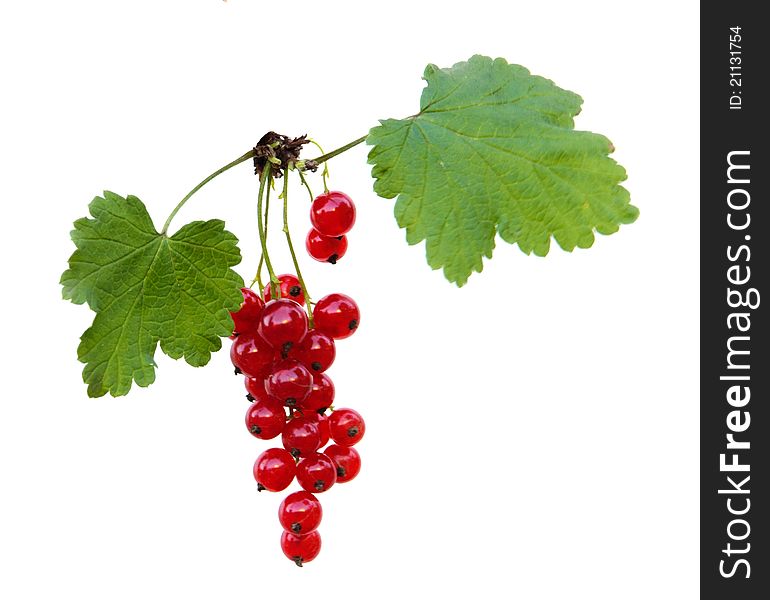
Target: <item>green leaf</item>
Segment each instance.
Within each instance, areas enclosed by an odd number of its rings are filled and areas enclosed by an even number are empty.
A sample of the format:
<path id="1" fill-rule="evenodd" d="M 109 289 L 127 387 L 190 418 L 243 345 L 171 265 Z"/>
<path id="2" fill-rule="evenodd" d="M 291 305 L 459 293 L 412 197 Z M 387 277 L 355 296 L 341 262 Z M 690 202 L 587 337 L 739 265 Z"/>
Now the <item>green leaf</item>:
<path id="1" fill-rule="evenodd" d="M 221 348 L 221 337 L 229 335 L 234 327 L 229 311 L 237 309 L 241 302 L 242 278 L 230 268 L 241 260 L 236 237 L 224 229 L 224 223 L 219 220 L 188 223 L 170 238 L 157 232 L 143 203 L 133 195 L 125 198 L 106 191 L 103 197 L 96 197 L 88 207 L 93 219 L 83 218 L 76 221 L 71 236 L 77 248 L 70 258 L 68 270 L 62 275 L 63 297 L 77 304 L 87 303 L 96 314 L 92 326 L 83 333 L 78 350 L 78 359 L 86 364 L 82 373 L 90 396 L 97 397 L 109 392 L 114 396 L 127 394 L 134 380 L 140 386 L 147 386 L 155 380 L 154 354 L 159 341 L 164 353 L 176 359 L 183 357 L 192 366 L 205 366 L 213 352 Z"/>
<path id="2" fill-rule="evenodd" d="M 428 84 L 422 94 L 419 113 L 409 118 L 384 120 L 368 134 L 367 143 L 373 146 L 369 154 L 376 193 L 385 198 L 398 197 L 394 211 L 399 226 L 406 229 L 407 242 L 413 245 L 425 240 L 428 264 L 435 269 L 442 268 L 448 280 L 463 286 L 472 272 L 482 270 L 482 257 L 491 258 L 496 234 L 528 254 L 547 255 L 552 236 L 565 251 L 592 246 L 595 231 L 606 235 L 617 231 L 620 224 L 634 222 L 639 211 L 629 203 L 629 192 L 618 184 L 626 178 L 625 170 L 608 156 L 614 148 L 607 138 L 598 134 L 573 130 L 573 118 L 580 111 L 581 97 L 502 59 L 475 56 L 444 70 L 430 64 L 423 75 Z"/>

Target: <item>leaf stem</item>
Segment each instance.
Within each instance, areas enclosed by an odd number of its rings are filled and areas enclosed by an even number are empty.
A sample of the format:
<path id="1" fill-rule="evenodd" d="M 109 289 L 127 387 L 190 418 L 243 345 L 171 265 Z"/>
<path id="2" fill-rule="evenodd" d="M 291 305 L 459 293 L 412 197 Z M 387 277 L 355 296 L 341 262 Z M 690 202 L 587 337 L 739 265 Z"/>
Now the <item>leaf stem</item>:
<path id="1" fill-rule="evenodd" d="M 318 164 L 323 163 L 332 158 L 360 144 L 366 140 L 369 134 L 367 134 L 349 143 L 326 154 L 324 154 L 312 160 Z"/>
<path id="2" fill-rule="evenodd" d="M 238 158 L 224 166 L 208 176 L 192 189 L 175 207 L 167 219 L 160 234 L 165 235 L 167 232 L 171 222 L 175 216 L 185 203 L 199 190 L 209 182 L 221 174 L 237 165 L 254 157 L 254 150 L 252 149 Z"/>
<path id="3" fill-rule="evenodd" d="M 270 179 L 271 167 L 271 162 L 266 162 L 260 181 L 258 196 L 258 228 L 260 241 L 262 249 L 262 253 L 270 278 L 271 298 L 278 298 L 277 289 L 278 280 L 273 269 L 267 250 L 266 239 L 266 232 L 263 220 L 263 200 L 266 182 Z"/>
<path id="4" fill-rule="evenodd" d="M 284 174 L 284 181 L 283 190 L 281 195 L 283 199 L 283 228 L 298 280 L 305 296 L 306 305 L 308 313 L 309 328 L 313 328 L 313 318 L 310 295 L 303 278 L 292 242 L 288 222 L 288 175 L 289 167 Z"/>

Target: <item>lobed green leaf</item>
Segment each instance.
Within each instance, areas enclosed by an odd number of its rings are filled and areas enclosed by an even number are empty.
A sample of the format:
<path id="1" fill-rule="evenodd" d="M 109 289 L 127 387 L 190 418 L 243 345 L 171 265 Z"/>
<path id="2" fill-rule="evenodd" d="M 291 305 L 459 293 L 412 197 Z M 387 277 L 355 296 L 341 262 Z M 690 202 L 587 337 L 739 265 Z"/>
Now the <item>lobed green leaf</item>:
<path id="1" fill-rule="evenodd" d="M 188 223 L 171 237 L 157 232 L 143 203 L 135 196 L 124 197 L 105 191 L 104 196 L 95 198 L 88 207 L 93 218 L 79 219 L 70 235 L 77 248 L 69 260 L 69 268 L 61 277 L 63 297 L 77 304 L 87 303 L 96 314 L 92 326 L 83 333 L 78 350 L 78 359 L 85 364 L 83 375 L 90 396 L 97 397 L 109 392 L 114 396 L 127 394 L 133 384 L 146 387 L 155 380 L 155 352 L 159 342 L 163 352 L 175 359 L 183 358 L 193 366 L 205 366 L 213 352 L 221 349 L 221 338 L 232 333 L 233 323 L 229 313 L 241 304 L 243 279 L 231 268 L 241 260 L 236 237 L 225 230 L 221 220 Z"/>
<path id="2" fill-rule="evenodd" d="M 419 113 L 405 119 L 384 119 L 367 136 L 375 193 L 386 198 L 396 198 L 395 215 L 399 226 L 405 228 L 408 244 L 425 241 L 427 261 L 433 269 L 442 268 L 447 279 L 462 286 L 471 274 L 483 270 L 482 257 L 491 258 L 497 233 L 506 242 L 518 245 L 526 254 L 547 255 L 552 237 L 565 251 L 592 246 L 595 232 L 610 234 L 636 219 L 639 211 L 630 204 L 629 193 L 619 183 L 627 178 L 625 170 L 608 156 L 614 148 L 607 138 L 598 134 L 574 130 L 573 118 L 579 112 L 582 101 L 578 95 L 562 89 L 546 79 L 532 75 L 524 67 L 478 55 L 444 70 L 430 64 L 423 75 L 428 84 L 422 94 Z"/>

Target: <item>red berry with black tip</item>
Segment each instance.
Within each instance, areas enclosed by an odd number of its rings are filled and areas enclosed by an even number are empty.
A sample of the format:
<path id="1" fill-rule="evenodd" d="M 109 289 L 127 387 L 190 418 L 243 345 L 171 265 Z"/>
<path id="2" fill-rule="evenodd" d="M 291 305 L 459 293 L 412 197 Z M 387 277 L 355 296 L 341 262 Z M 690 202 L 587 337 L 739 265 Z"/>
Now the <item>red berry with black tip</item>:
<path id="1" fill-rule="evenodd" d="M 342 339 L 351 336 L 358 327 L 360 320 L 360 312 L 358 306 L 349 296 L 338 293 L 334 293 L 323 297 L 317 302 L 313 311 L 314 325 L 317 330 L 335 339 Z"/>
<path id="2" fill-rule="evenodd" d="M 258 401 L 271 398 L 271 397 L 267 392 L 265 388 L 265 377 L 246 377 L 244 381 L 248 399 L 252 402 Z"/>
<path id="3" fill-rule="evenodd" d="M 346 253 L 348 246 L 347 236 L 343 235 L 335 237 L 324 236 L 314 229 L 310 229 L 306 238 L 306 250 L 311 257 L 320 262 L 327 262 L 335 265 Z"/>
<path id="4" fill-rule="evenodd" d="M 285 555 L 299 567 L 317 557 L 320 552 L 321 546 L 321 539 L 319 531 L 315 530 L 307 534 L 297 534 L 287 531 L 282 531 L 281 542 L 281 547 Z"/>
<path id="5" fill-rule="evenodd" d="M 326 371 L 332 364 L 336 356 L 335 342 L 331 337 L 315 329 L 311 329 L 306 335 L 293 354 L 298 360 L 314 373 L 320 373 Z"/>
<path id="6" fill-rule="evenodd" d="M 265 371 L 271 367 L 275 357 L 275 351 L 257 331 L 249 331 L 239 335 L 234 339 L 230 351 L 230 357 L 237 372 L 242 373 L 248 377 L 264 377 Z"/>
<path id="7" fill-rule="evenodd" d="M 336 237 L 347 233 L 354 225 L 356 218 L 356 210 L 352 199 L 344 193 L 337 191 L 329 191 L 316 197 L 311 206 L 310 215 L 311 223 L 316 230 L 323 235 L 331 237 Z"/>
<path id="8" fill-rule="evenodd" d="M 292 300 L 283 298 L 269 301 L 265 306 L 260 317 L 259 331 L 262 337 L 274 348 L 286 355 L 292 347 L 300 343 L 307 333 L 308 319 L 304 309 L 298 304 Z"/>
<path id="9" fill-rule="evenodd" d="M 305 535 L 317 529 L 321 521 L 323 512 L 320 501 L 312 494 L 306 491 L 299 491 L 289 494 L 281 503 L 278 512 L 279 520 L 284 530 L 292 533 Z"/>
<path id="10" fill-rule="evenodd" d="M 286 421 L 286 416 L 284 407 L 279 399 L 267 397 L 255 401 L 249 406 L 246 415 L 246 427 L 251 434 L 260 439 L 266 440 L 274 438 L 283 432 Z"/>
<path id="11" fill-rule="evenodd" d="M 283 274 L 278 276 L 280 283 L 278 287 L 279 291 L 279 297 L 293 300 L 302 306 L 305 302 L 304 292 L 298 278 L 294 275 L 290 274 Z M 263 296 L 264 302 L 268 302 L 272 299 L 271 284 L 269 283 L 263 288 Z"/>
<path id="12" fill-rule="evenodd" d="M 361 464 L 360 454 L 352 447 L 336 445 L 331 445 L 322 451 L 326 455 L 333 461 L 336 467 L 337 479 L 337 483 L 343 483 L 352 480 L 360 472 Z"/>
<path id="13" fill-rule="evenodd" d="M 289 451 L 294 458 L 306 457 L 315 452 L 321 445 L 321 436 L 318 423 L 311 417 L 295 416 L 285 423 L 282 434 L 282 442 L 285 449 Z"/>
<path id="14" fill-rule="evenodd" d="M 286 450 L 281 448 L 272 448 L 265 451 L 259 456 L 255 462 L 253 470 L 254 476 L 258 484 L 258 491 L 266 490 L 276 492 L 281 491 L 290 485 L 296 474 L 296 464 L 294 459 L 290 453 Z"/>
<path id="15" fill-rule="evenodd" d="M 286 406 L 293 407 L 299 406 L 309 395 L 313 386 L 313 374 L 303 365 L 294 359 L 286 359 L 275 364 L 266 379 L 265 386 L 267 393 L 283 402 Z"/>
<path id="16" fill-rule="evenodd" d="M 310 393 L 302 401 L 298 403 L 298 407 L 305 412 L 322 412 L 329 408 L 333 403 L 335 394 L 335 387 L 330 377 L 325 373 L 312 374 L 312 387 Z"/>
<path id="17" fill-rule="evenodd" d="M 296 474 L 297 480 L 301 487 L 307 491 L 313 493 L 320 493 L 326 491 L 336 483 L 336 467 L 330 458 L 324 454 L 316 452 L 306 457 L 301 459 L 297 465 L 296 470 Z"/>
<path id="18" fill-rule="evenodd" d="M 333 411 L 329 418 L 330 436 L 336 444 L 343 446 L 353 446 L 361 440 L 365 432 L 365 424 L 363 419 L 360 414 L 353 410 L 348 408 L 341 408 Z"/>

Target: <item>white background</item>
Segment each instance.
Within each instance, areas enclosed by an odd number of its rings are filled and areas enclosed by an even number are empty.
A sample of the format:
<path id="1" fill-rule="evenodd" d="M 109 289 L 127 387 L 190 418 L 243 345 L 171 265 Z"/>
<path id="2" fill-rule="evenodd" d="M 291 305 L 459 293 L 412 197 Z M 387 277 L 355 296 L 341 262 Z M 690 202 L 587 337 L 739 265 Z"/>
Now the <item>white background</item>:
<path id="1" fill-rule="evenodd" d="M 11 599 L 312 598 L 468 597 L 546 599 L 689 599 L 697 595 L 698 117 L 698 11 L 696 2 L 355 2 L 121 1 L 5 2 L 0 10 L 2 201 L 2 392 L 0 412 L 0 597 Z M 73 248 L 67 232 L 104 188 L 142 198 L 159 226 L 179 198 L 204 176 L 249 149 L 268 128 L 293 135 L 308 132 L 330 150 L 365 133 L 378 119 L 415 113 L 425 64 L 450 65 L 475 53 L 504 57 L 583 95 L 585 105 L 576 125 L 611 137 L 641 218 L 612 237 L 599 236 L 592 249 L 535 258 L 500 242 L 493 259 L 459 291 L 425 265 L 423 246 L 408 247 L 392 216 L 392 202 L 375 196 L 362 145 L 332 162 L 332 184 L 356 199 L 360 214 L 347 257 L 336 267 L 304 261 L 313 296 L 341 290 L 357 299 L 364 313 L 358 333 L 338 345 L 338 359 L 330 371 L 338 390 L 337 406 L 354 406 L 368 419 L 361 476 L 324 494 L 323 553 L 301 571 L 281 555 L 276 511 L 280 495 L 257 494 L 250 470 L 255 456 L 270 444 L 248 436 L 242 421 L 247 404 L 224 351 L 199 370 L 158 355 L 158 383 L 122 398 L 87 399 L 76 356 L 77 340 L 92 318 L 88 309 L 61 301 L 58 279 Z M 223 218 L 242 241 L 241 275 L 250 278 L 256 265 L 255 180 L 246 164 L 216 180 L 184 207 L 174 226 L 199 218 Z M 301 241 L 307 226 L 307 199 L 297 187 L 292 208 L 295 237 Z"/>

